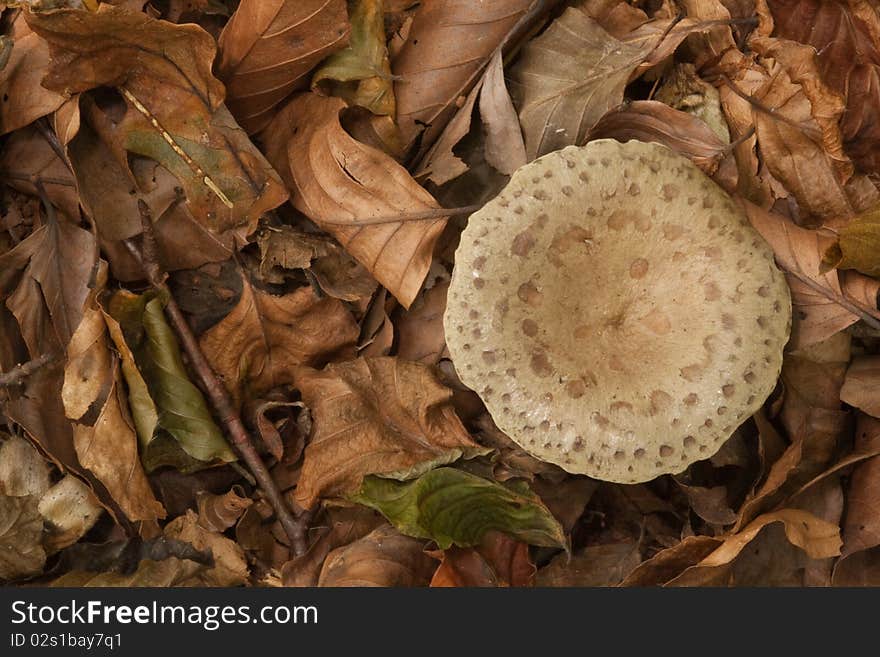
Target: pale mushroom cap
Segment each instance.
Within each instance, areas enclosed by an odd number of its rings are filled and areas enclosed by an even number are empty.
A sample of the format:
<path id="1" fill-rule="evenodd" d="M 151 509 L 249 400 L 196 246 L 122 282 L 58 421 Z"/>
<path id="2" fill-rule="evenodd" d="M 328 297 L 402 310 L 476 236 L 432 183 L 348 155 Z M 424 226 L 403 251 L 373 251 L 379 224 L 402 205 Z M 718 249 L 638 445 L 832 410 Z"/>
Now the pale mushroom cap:
<path id="1" fill-rule="evenodd" d="M 621 483 L 645 482 L 665 473 L 675 473 L 715 453 L 736 428 L 761 406 L 777 382 L 790 326 L 791 308 L 788 288 L 769 248 L 728 195 L 687 159 L 658 144 L 601 140 L 548 154 L 516 171 L 504 191 L 471 217 L 458 247 L 445 318 L 446 341 L 461 380 L 480 395 L 499 428 L 534 456 L 572 472 Z"/>

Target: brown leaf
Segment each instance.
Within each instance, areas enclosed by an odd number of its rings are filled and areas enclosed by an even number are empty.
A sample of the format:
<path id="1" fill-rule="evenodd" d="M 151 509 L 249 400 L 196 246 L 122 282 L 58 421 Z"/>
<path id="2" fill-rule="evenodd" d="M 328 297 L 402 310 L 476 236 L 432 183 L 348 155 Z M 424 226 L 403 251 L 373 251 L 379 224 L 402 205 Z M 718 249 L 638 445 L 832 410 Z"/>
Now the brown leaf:
<path id="1" fill-rule="evenodd" d="M 402 535 L 389 525 L 385 525 L 345 547 L 338 548 L 329 554 L 323 566 L 318 583 L 319 587 L 410 587 L 426 585 L 436 567 L 434 560 L 423 551 L 425 542 Z"/>
<path id="2" fill-rule="evenodd" d="M 206 529 L 200 524 L 198 516 L 192 511 L 188 510 L 185 515 L 178 516 L 164 528 L 164 534 L 167 538 L 187 542 L 200 551 L 210 550 L 213 557 L 213 565 L 207 569 L 200 569 L 189 577 L 186 584 L 181 583 L 177 585 L 212 586 L 233 586 L 245 584 L 248 578 L 248 567 L 242 550 L 236 543 L 217 532 Z"/>
<path id="3" fill-rule="evenodd" d="M 413 21 L 407 40 L 392 61 L 392 69 L 396 79 L 394 89 L 397 102 L 397 120 L 407 149 L 425 129 L 422 142 L 431 145 L 458 108 L 459 99 L 467 96 L 496 48 L 531 4 L 531 0 L 489 0 L 476 5 L 469 0 L 430 0 L 421 3 Z"/>
<path id="4" fill-rule="evenodd" d="M 773 34 L 812 46 L 817 53 L 820 74 L 824 82 L 837 92 L 846 96 L 847 111 L 842 118 L 840 126 L 846 150 L 863 171 L 870 172 L 880 171 L 880 68 L 880 45 L 876 36 L 880 33 L 880 17 L 876 6 L 862 0 L 833 1 L 829 0 L 765 0 L 774 21 Z"/>
<path id="5" fill-rule="evenodd" d="M 623 587 L 640 586 L 655 586 L 662 585 L 673 579 L 686 569 L 711 554 L 721 543 L 721 539 L 708 536 L 688 536 L 676 545 L 660 551 L 650 558 L 644 561 L 625 577 L 621 583 Z"/>
<path id="6" fill-rule="evenodd" d="M 481 545 L 475 548 L 460 548 L 454 546 L 444 551 L 439 551 L 434 555 L 442 561 L 431 579 L 430 587 L 524 587 L 531 586 L 535 575 L 535 568 L 529 557 L 528 544 L 517 541 L 502 532 L 492 531 L 485 535 Z"/>
<path id="7" fill-rule="evenodd" d="M 201 336 L 200 343 L 214 370 L 223 380 L 236 399 L 250 398 L 279 385 L 293 383 L 294 369 L 300 366 L 321 366 L 333 357 L 351 352 L 357 332 L 352 318 L 340 301 L 332 298 L 318 298 L 312 288 L 304 287 L 284 296 L 274 296 L 253 287 L 245 274 L 240 301 L 228 316 Z"/>
<path id="8" fill-rule="evenodd" d="M 840 399 L 874 417 L 880 417 L 880 364 L 880 356 L 863 356 L 854 359 L 847 370 L 844 382 L 840 392 Z"/>
<path id="9" fill-rule="evenodd" d="M 88 486 L 75 476 L 66 475 L 46 492 L 39 501 L 38 509 L 44 520 L 45 530 L 43 541 L 44 546 L 49 553 L 54 553 L 77 542 L 81 538 L 94 526 L 99 519 L 103 510 L 94 494 Z"/>
<path id="10" fill-rule="evenodd" d="M 872 549 L 880 545 L 880 515 L 878 505 L 880 490 L 880 457 L 875 457 L 857 466 L 851 476 L 846 498 L 847 506 L 843 532 L 844 545 L 843 554 L 846 558 L 861 551 Z M 856 432 L 856 449 L 862 451 L 880 447 L 880 421 L 874 418 L 862 415 L 859 420 Z"/>
<path id="11" fill-rule="evenodd" d="M 429 268 L 434 244 L 447 223 L 444 218 L 365 225 L 359 222 L 372 216 L 387 217 L 402 213 L 435 209 L 439 207 L 431 195 L 415 182 L 405 169 L 384 153 L 356 141 L 347 134 L 339 123 L 339 113 L 346 105 L 341 99 L 302 94 L 293 99 L 275 118 L 266 130 L 267 156 L 278 169 L 291 191 L 294 205 L 338 240 L 346 250 L 360 262 L 407 308 L 418 293 Z"/>
<path id="12" fill-rule="evenodd" d="M 12 38 L 14 42 L 9 58 L 0 70 L 0 97 L 3 101 L 0 105 L 0 135 L 19 129 L 56 110 L 64 101 L 63 95 L 42 87 L 41 82 L 49 67 L 50 59 L 48 43 L 32 32 L 20 15 L 12 25 Z"/>
<path id="13" fill-rule="evenodd" d="M 49 468 L 45 460 L 31 444 L 26 439 L 16 436 L 9 436 L 3 435 L 4 440 L 0 445 L 0 494 L 18 497 L 33 495 L 40 497 L 50 487 Z"/>
<path id="14" fill-rule="evenodd" d="M 587 140 L 613 138 L 623 142 L 633 139 L 649 142 L 658 142 L 689 158 L 709 175 L 715 172 L 721 160 L 726 154 L 726 146 L 705 122 L 690 114 L 673 109 L 667 104 L 656 101 L 634 101 L 607 112 L 591 130 Z"/>
<path id="15" fill-rule="evenodd" d="M 848 223 L 839 230 L 837 243 L 831 246 L 826 253 L 822 263 L 827 266 L 844 269 L 855 269 L 870 276 L 880 276 L 880 259 L 877 254 L 880 247 L 880 205 L 871 211 L 857 217 Z"/>
<path id="16" fill-rule="evenodd" d="M 676 46 L 692 31 L 699 28 L 687 19 L 671 28 L 670 21 L 657 21 L 641 26 L 621 40 L 609 34 L 595 21 L 578 8 L 568 8 L 546 31 L 525 46 L 518 62 L 511 71 L 512 90 L 518 107 L 529 160 L 568 145 L 583 143 L 588 132 L 606 112 L 622 102 L 625 87 L 641 69 L 655 64 L 673 52 Z"/>
<path id="17" fill-rule="evenodd" d="M 623 542 L 589 546 L 571 556 L 564 554 L 557 555 L 548 565 L 537 571 L 536 584 L 543 587 L 580 587 L 617 586 L 642 562 L 638 542 Z"/>
<path id="18" fill-rule="evenodd" d="M 509 175 L 527 162 L 525 146 L 518 118 L 504 80 L 503 60 L 500 49 L 496 51 L 487 68 L 482 82 L 479 105 L 485 136 L 485 157 L 487 162 L 502 174 Z"/>
<path id="19" fill-rule="evenodd" d="M 196 220 L 215 234 L 235 229 L 241 238 L 253 231 L 261 214 L 281 204 L 287 198 L 279 178 L 223 106 L 224 85 L 210 73 L 215 51 L 214 39 L 195 24 L 177 25 L 152 19 L 144 14 L 104 5 L 99 12 L 66 9 L 26 14 L 30 27 L 50 43 L 53 60 L 49 73 L 43 82 L 48 88 L 65 93 L 81 92 L 100 86 L 117 86 L 128 104 L 128 111 L 115 128 L 117 141 L 122 149 L 156 160 L 175 175 L 186 194 L 188 206 Z"/>
<path id="20" fill-rule="evenodd" d="M 46 560 L 46 554 L 42 545 L 43 520 L 38 510 L 38 496 L 14 497 L 0 494 L 0 550 L 0 581 L 6 581 L 40 573 Z"/>
<path id="21" fill-rule="evenodd" d="M 779 522 L 783 524 L 786 540 L 801 549 L 812 559 L 820 559 L 839 555 L 842 543 L 838 526 L 799 509 L 787 508 L 760 516 L 738 533 L 727 536 L 718 547 L 698 563 L 686 569 L 678 576 L 667 583 L 672 586 L 690 586 L 708 583 L 713 584 L 726 584 L 730 573 L 727 568 L 754 539 L 769 525 Z"/>
<path id="22" fill-rule="evenodd" d="M 200 526 L 211 531 L 222 532 L 236 524 L 241 515 L 252 505 L 253 500 L 243 495 L 243 488 L 234 485 L 230 490 L 221 495 L 203 491 L 196 496 Z"/>
<path id="23" fill-rule="evenodd" d="M 446 305 L 448 281 L 436 285 L 417 297 L 410 309 L 402 312 L 394 319 L 398 334 L 397 356 L 405 360 L 420 362 L 429 365 L 435 365 L 440 359 L 446 347 L 443 317 Z"/>
<path id="24" fill-rule="evenodd" d="M 219 38 L 218 76 L 226 85 L 228 107 L 241 125 L 250 133 L 258 132 L 269 123 L 276 107 L 293 91 L 306 86 L 306 77 L 311 69 L 323 59 L 347 44 L 349 29 L 345 0 L 243 0 L 224 28 Z"/>
<path id="25" fill-rule="evenodd" d="M 373 473 L 400 479 L 412 478 L 438 465 L 450 463 L 463 456 L 468 458 L 488 451 L 473 442 L 452 408 L 450 390 L 441 384 L 430 367 L 393 358 L 370 358 L 329 365 L 324 371 L 302 370 L 296 382 L 304 401 L 312 412 L 313 426 L 311 441 L 306 449 L 302 474 L 296 492 L 296 499 L 303 508 L 312 508 L 319 498 L 344 496 L 358 490 L 364 477 Z"/>
<path id="26" fill-rule="evenodd" d="M 362 538 L 380 526 L 385 525 L 386 521 L 379 513 L 362 506 L 357 507 L 328 510 L 329 518 L 324 527 L 312 527 L 321 530 L 321 534 L 312 543 L 306 553 L 285 563 L 281 570 L 283 585 L 293 587 L 306 587 L 317 586 L 323 563 L 331 551 L 350 544 Z"/>
<path id="27" fill-rule="evenodd" d="M 789 282 L 796 278 L 799 283 L 791 284 L 793 311 L 793 330 L 797 340 L 795 347 L 801 347 L 823 340 L 854 323 L 860 318 L 852 301 L 841 288 L 840 279 L 836 271 L 824 271 L 820 263 L 832 239 L 817 232 L 800 227 L 781 215 L 767 211 L 747 201 L 742 201 L 750 223 L 770 245 L 779 265 L 792 275 L 788 277 Z M 829 301 L 841 307 L 841 310 L 817 301 L 816 295 L 820 295 Z"/>

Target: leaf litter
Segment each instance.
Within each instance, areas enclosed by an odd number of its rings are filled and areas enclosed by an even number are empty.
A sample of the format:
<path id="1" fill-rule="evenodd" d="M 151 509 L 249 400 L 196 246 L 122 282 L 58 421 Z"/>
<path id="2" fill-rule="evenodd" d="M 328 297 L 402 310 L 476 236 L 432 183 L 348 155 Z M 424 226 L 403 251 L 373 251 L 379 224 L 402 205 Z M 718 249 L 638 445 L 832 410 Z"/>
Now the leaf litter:
<path id="1" fill-rule="evenodd" d="M 674 1 L 645 3 L 611 0 L 444 2 L 244 0 L 239 3 L 164 3 L 143 12 L 136 3 L 53 3 L 53 7 L 4 5 L 0 38 L 0 581 L 45 586 L 737 586 L 880 585 L 880 528 L 876 523 L 880 470 L 880 261 L 880 161 L 880 10 L 861 0 Z M 624 485 L 590 479 L 539 460 L 498 429 L 479 396 L 460 383 L 442 324 L 458 242 L 470 211 L 498 194 L 514 170 L 542 155 L 601 139 L 657 142 L 693 162 L 729 195 L 772 250 L 792 295 L 792 328 L 776 390 L 712 458 L 642 484 Z M 529 242 L 511 233 L 512 257 Z"/>

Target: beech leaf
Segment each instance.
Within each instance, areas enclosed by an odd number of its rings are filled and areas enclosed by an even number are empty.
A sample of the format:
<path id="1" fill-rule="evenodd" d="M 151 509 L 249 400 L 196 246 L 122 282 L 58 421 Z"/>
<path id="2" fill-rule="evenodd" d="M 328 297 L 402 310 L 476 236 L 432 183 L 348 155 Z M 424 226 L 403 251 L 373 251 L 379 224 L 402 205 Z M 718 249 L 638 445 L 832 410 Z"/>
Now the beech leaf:
<path id="1" fill-rule="evenodd" d="M 362 488 L 350 499 L 379 511 L 404 534 L 434 540 L 442 550 L 454 545 L 461 547 L 478 545 L 489 530 L 501 531 L 532 545 L 555 547 L 567 547 L 567 542 L 562 528 L 537 496 L 522 482 L 502 485 L 453 468 L 444 467 L 431 470 L 414 481 L 402 482 L 372 476 L 365 479 Z"/>

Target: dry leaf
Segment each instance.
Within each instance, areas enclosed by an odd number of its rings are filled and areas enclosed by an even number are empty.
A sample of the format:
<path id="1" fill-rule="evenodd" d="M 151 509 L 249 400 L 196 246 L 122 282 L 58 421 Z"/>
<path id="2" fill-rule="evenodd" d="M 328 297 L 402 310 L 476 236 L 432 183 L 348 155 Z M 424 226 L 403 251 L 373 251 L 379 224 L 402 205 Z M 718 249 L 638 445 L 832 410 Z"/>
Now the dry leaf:
<path id="1" fill-rule="evenodd" d="M 309 94 L 296 96 L 276 117 L 266 130 L 267 154 L 290 188 L 295 206 L 327 231 L 405 306 L 409 306 L 419 292 L 430 265 L 434 244 L 446 224 L 445 218 L 366 225 L 359 223 L 372 217 L 392 217 L 401 213 L 431 210 L 439 207 L 431 195 L 416 183 L 404 168 L 383 152 L 357 142 L 346 133 L 339 122 L 339 113 L 346 106 L 343 100 Z"/>
<path id="2" fill-rule="evenodd" d="M 218 77 L 226 84 L 228 108 L 249 133 L 257 132 L 268 124 L 276 108 L 292 91 L 305 86 L 307 73 L 325 57 L 346 45 L 349 29 L 345 0 L 242 0 L 219 37 Z"/>
<path id="3" fill-rule="evenodd" d="M 0 494 L 16 497 L 33 495 L 39 497 L 50 488 L 49 469 L 45 460 L 26 439 L 16 436 L 4 436 L 4 440 L 0 446 Z"/>
<path id="4" fill-rule="evenodd" d="M 323 566 L 318 583 L 319 587 L 413 587 L 427 584 L 436 566 L 435 561 L 422 550 L 426 542 L 402 535 L 389 525 L 385 525 L 345 547 L 338 548 L 329 554 Z"/>
<path id="5" fill-rule="evenodd" d="M 234 542 L 217 532 L 206 529 L 199 522 L 199 517 L 193 512 L 188 510 L 185 515 L 178 516 L 164 528 L 164 534 L 167 538 L 187 542 L 200 551 L 210 550 L 213 557 L 213 565 L 207 569 L 201 569 L 192 575 L 185 585 L 198 586 L 233 586 L 245 584 L 248 580 L 248 568 L 242 549 Z"/>
<path id="6" fill-rule="evenodd" d="M 420 362 L 429 365 L 435 365 L 440 359 L 446 347 L 443 323 L 443 316 L 446 306 L 448 281 L 436 285 L 418 297 L 409 310 L 401 312 L 395 319 L 398 336 L 397 355 L 404 360 Z"/>
<path id="7" fill-rule="evenodd" d="M 822 262 L 827 266 L 845 269 L 855 269 L 870 276 L 880 276 L 880 258 L 878 258 L 878 249 L 880 249 L 880 205 L 873 210 L 855 218 L 839 230 L 837 243 L 833 245 L 827 250 Z M 876 307 L 876 301 L 870 305 Z"/>
<path id="8" fill-rule="evenodd" d="M 880 356 L 863 356 L 854 359 L 847 370 L 843 385 L 840 390 L 840 399 L 846 403 L 857 408 L 874 417 L 880 417 Z"/>
<path id="9" fill-rule="evenodd" d="M 229 491 L 221 495 L 203 491 L 197 494 L 196 499 L 200 526 L 212 531 L 221 533 L 236 524 L 244 512 L 253 504 L 253 500 L 243 495 L 243 489 L 239 486 L 233 486 Z"/>
<path id="10" fill-rule="evenodd" d="M 878 505 L 880 490 L 880 457 L 875 457 L 857 466 L 852 473 L 847 494 L 847 506 L 843 532 L 844 545 L 843 554 L 846 560 L 860 551 L 872 549 L 880 544 L 880 515 Z M 861 451 L 880 448 L 880 421 L 871 417 L 861 416 L 856 429 L 856 449 Z"/>
<path id="11" fill-rule="evenodd" d="M 64 101 L 64 96 L 45 88 L 40 84 L 49 67 L 50 58 L 48 44 L 28 28 L 24 20 L 19 17 L 13 24 L 14 44 L 4 66 L 0 70 L 0 96 L 4 101 L 0 105 L 0 135 L 19 129 L 56 110 Z"/>
<path id="12" fill-rule="evenodd" d="M 350 354 L 358 332 L 352 318 L 340 301 L 330 298 L 319 298 L 311 288 L 305 287 L 283 296 L 275 296 L 255 288 L 245 274 L 241 296 L 238 303 L 229 315 L 201 336 L 200 343 L 213 368 L 237 400 L 249 399 L 279 385 L 292 383 L 295 369 L 301 366 L 321 366 L 332 358 Z"/>
<path id="13" fill-rule="evenodd" d="M 42 545 L 43 520 L 38 510 L 39 497 L 33 496 L 14 497 L 0 494 L 0 581 L 10 580 L 40 573 L 47 557 Z"/>
<path id="14" fill-rule="evenodd" d="M 287 198 L 280 180 L 222 104 L 225 88 L 210 72 L 216 49 L 212 37 L 195 25 L 175 25 L 120 8 L 102 5 L 99 12 L 63 9 L 26 15 L 31 28 L 50 43 L 53 64 L 43 82 L 48 88 L 65 93 L 81 92 L 100 86 L 117 86 L 130 108 L 116 127 L 115 138 L 123 149 L 156 160 L 175 175 L 184 190 L 192 215 L 207 229 L 219 234 L 234 229 L 241 238 L 253 231 L 261 214 L 281 204 Z"/>
<path id="15" fill-rule="evenodd" d="M 357 491 L 366 475 L 375 474 L 401 479 L 410 479 L 438 465 L 450 463 L 463 456 L 468 458 L 488 451 L 473 442 L 452 408 L 450 390 L 441 384 L 429 367 L 392 358 L 371 358 L 330 365 L 322 371 L 302 370 L 297 378 L 297 386 L 312 414 L 313 428 L 296 494 L 297 503 L 309 509 L 321 498 L 343 496 Z"/>
<path id="16" fill-rule="evenodd" d="M 424 129 L 422 144 L 430 147 L 458 107 L 460 100 L 468 94 L 495 50 L 531 4 L 531 0 L 488 0 L 475 5 L 471 0 L 428 0 L 421 3 L 410 28 L 408 38 L 391 63 L 396 80 L 394 89 L 397 102 L 397 119 L 407 151 Z"/>
<path id="17" fill-rule="evenodd" d="M 89 531 L 99 519 L 103 510 L 89 487 L 73 475 L 66 475 L 43 495 L 39 502 L 38 509 L 44 520 L 46 531 L 43 541 L 46 550 L 51 554 L 75 543 Z"/>

